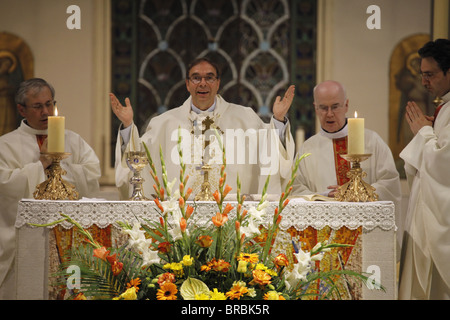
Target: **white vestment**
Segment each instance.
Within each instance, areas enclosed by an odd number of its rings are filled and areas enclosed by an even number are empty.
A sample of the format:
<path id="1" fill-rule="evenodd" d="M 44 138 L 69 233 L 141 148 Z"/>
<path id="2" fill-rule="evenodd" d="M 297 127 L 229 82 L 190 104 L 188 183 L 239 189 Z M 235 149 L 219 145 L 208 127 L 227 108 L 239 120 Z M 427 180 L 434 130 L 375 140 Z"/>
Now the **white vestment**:
<path id="1" fill-rule="evenodd" d="M 22 121 L 19 128 L 0 137 L 0 248 L 0 299 L 15 299 L 15 283 L 10 278 L 14 276 L 15 238 L 15 225 L 18 203 L 23 198 L 32 198 L 37 185 L 44 182 L 47 178 L 40 160 L 40 150 L 37 142 L 36 135 L 46 135 L 48 130 L 35 130 Z M 100 168 L 99 160 L 91 147 L 75 132 L 65 130 L 65 152 L 72 153 L 68 158 L 61 161 L 61 167 L 68 173 L 63 178 L 74 185 L 81 196 L 87 196 L 91 197 L 97 193 L 99 189 Z M 3 285 L 7 280 L 11 284 L 8 288 Z"/>
<path id="2" fill-rule="evenodd" d="M 405 162 L 405 169 L 410 190 L 410 197 L 406 219 L 404 239 L 404 248 L 402 254 L 399 289 L 399 299 L 450 299 L 450 101 L 450 93 L 447 93 L 442 99 L 446 102 L 435 121 L 434 127 L 424 126 L 399 155 Z"/>
<path id="3" fill-rule="evenodd" d="M 149 149 L 153 161 L 156 167 L 158 177 L 162 183 L 160 152 L 161 146 L 169 183 L 176 177 L 177 181 L 172 191 L 179 189 L 179 177 L 180 173 L 179 156 L 177 147 L 178 133 L 182 135 L 183 162 L 186 166 L 186 174 L 190 176 L 186 187 L 192 188 L 191 199 L 200 191 L 203 178 L 201 169 L 204 139 L 208 134 L 202 135 L 200 131 L 206 128 L 200 124 L 208 115 L 215 123 L 211 126 L 219 132 L 225 150 L 226 160 L 226 183 L 234 189 L 229 193 L 236 193 L 237 174 L 241 182 L 241 194 L 255 194 L 260 193 L 269 173 L 270 175 L 270 185 L 267 193 L 279 194 L 290 176 L 295 150 L 294 142 L 288 126 L 284 146 L 281 142 L 273 122 L 266 124 L 260 118 L 251 108 L 229 103 L 218 95 L 216 99 L 215 107 L 212 112 L 204 112 L 197 114 L 191 110 L 191 98 L 188 98 L 182 106 L 170 110 L 159 116 L 152 118 L 144 135 L 140 139 L 137 128 L 133 123 L 131 133 L 130 142 L 126 145 L 126 149 L 122 150 L 123 139 L 119 132 L 116 147 L 116 184 L 120 191 L 122 198 L 126 199 L 130 197 L 132 190 L 130 183 L 131 172 L 127 165 L 124 154 L 128 151 L 142 151 L 141 142 L 145 143 Z M 222 150 L 212 130 L 212 136 L 208 152 L 205 152 L 205 158 L 212 168 L 209 173 L 209 181 L 213 192 L 217 189 L 220 176 L 220 167 L 222 163 Z M 155 192 L 153 188 L 154 183 L 148 167 L 141 172 L 144 179 L 143 191 L 146 197 L 152 199 Z"/>
<path id="4" fill-rule="evenodd" d="M 293 195 L 305 195 L 318 194 L 327 195 L 330 191 L 327 187 L 333 185 L 338 185 L 336 173 L 335 158 L 333 143 L 333 139 L 346 138 L 348 131 L 347 125 L 337 133 L 329 133 L 322 130 L 304 142 L 300 149 L 299 154 L 308 153 L 312 154 L 300 162 L 298 173 L 294 182 Z M 362 179 L 375 188 L 380 200 L 387 201 L 393 201 L 396 213 L 396 223 L 397 227 L 402 226 L 401 210 L 400 206 L 401 202 L 401 188 L 399 174 L 396 169 L 391 150 L 376 132 L 365 128 L 365 152 L 373 155 L 368 159 L 361 163 L 361 168 L 368 175 Z M 398 246 L 402 245 L 400 239 L 398 239 Z"/>

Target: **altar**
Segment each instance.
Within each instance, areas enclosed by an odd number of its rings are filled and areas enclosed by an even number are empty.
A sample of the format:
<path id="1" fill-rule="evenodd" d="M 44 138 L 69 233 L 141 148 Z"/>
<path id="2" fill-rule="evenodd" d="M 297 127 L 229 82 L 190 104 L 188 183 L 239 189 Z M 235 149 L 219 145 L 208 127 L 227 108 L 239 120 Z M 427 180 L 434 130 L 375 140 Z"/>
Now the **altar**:
<path id="1" fill-rule="evenodd" d="M 388 201 L 362 202 L 308 201 L 303 199 L 292 199 L 284 210 L 279 232 L 274 248 L 282 246 L 284 241 L 296 241 L 303 246 L 313 246 L 314 242 L 326 240 L 352 244 L 352 248 L 341 254 L 336 262 L 342 267 L 370 274 L 385 287 L 385 292 L 364 286 L 357 288 L 348 286 L 349 296 L 355 299 L 376 300 L 388 300 L 397 299 L 395 216 L 394 204 Z M 153 201 L 108 201 L 100 199 L 83 199 L 75 201 L 59 201 L 23 199 L 19 202 L 16 224 L 17 235 L 16 252 L 16 275 L 17 299 L 30 299 L 37 300 L 58 299 L 49 277 L 54 270 L 57 259 L 61 258 L 55 244 L 55 236 L 51 229 L 56 228 L 69 231 L 73 226 L 64 220 L 53 227 L 33 227 L 28 224 L 47 224 L 61 219 L 61 213 L 69 216 L 85 228 L 95 228 L 100 238 L 110 245 L 119 245 L 124 243 L 125 239 L 121 233 L 117 221 L 132 223 L 136 221 L 158 221 L 159 214 Z M 217 207 L 215 202 L 195 202 L 196 210 L 191 218 L 196 225 L 209 225 Z M 271 202 L 267 212 L 272 212 L 279 202 Z M 246 201 L 244 206 L 255 206 L 258 202 Z M 267 217 L 266 225 L 270 223 L 271 218 Z M 75 239 L 72 245 L 80 245 Z"/>

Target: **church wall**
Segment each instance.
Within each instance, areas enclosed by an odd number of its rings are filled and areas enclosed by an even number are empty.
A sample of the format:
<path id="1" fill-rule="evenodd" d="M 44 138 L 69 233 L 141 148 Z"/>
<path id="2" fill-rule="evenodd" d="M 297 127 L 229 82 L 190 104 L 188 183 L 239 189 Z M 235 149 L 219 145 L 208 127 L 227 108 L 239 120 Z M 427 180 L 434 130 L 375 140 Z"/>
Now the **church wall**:
<path id="1" fill-rule="evenodd" d="M 94 79 L 94 24 L 93 17 L 94 1 L 86 0 L 71 1 L 67 0 L 1 0 L 0 5 L 0 31 L 14 34 L 24 40 L 32 50 L 34 61 L 34 76 L 44 78 L 55 87 L 57 104 L 60 115 L 66 116 L 66 128 L 77 132 L 93 147 L 96 122 L 95 114 L 94 93 L 95 86 Z M 68 29 L 66 23 L 71 14 L 65 12 L 72 3 L 78 5 L 81 10 L 81 29 Z"/>
<path id="2" fill-rule="evenodd" d="M 322 50 L 326 50 L 323 68 L 322 80 L 329 78 L 342 82 L 346 87 L 349 100 L 349 109 L 348 116 L 353 117 L 355 110 L 359 116 L 365 118 L 365 124 L 368 129 L 375 130 L 388 144 L 389 116 L 389 65 L 390 57 L 394 48 L 402 39 L 417 33 L 430 33 L 431 0 L 323 0 L 325 6 L 331 6 L 331 10 L 325 7 L 328 12 L 323 21 L 326 25 L 323 30 L 332 34 L 327 36 Z M 369 29 L 366 23 L 373 13 L 365 13 L 370 5 L 377 5 L 380 9 L 380 29 Z"/>

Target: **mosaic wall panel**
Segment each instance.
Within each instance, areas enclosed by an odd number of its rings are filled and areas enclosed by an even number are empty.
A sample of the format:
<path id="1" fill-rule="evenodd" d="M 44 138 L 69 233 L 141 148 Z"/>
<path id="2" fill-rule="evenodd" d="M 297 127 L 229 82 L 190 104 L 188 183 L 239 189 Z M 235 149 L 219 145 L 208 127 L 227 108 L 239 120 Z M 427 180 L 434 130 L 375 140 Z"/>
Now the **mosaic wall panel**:
<path id="1" fill-rule="evenodd" d="M 135 122 L 142 135 L 151 117 L 182 104 L 188 96 L 185 84 L 186 65 L 197 57 L 206 55 L 219 63 L 222 68 L 221 88 L 219 92 L 226 100 L 253 108 L 265 122 L 270 119 L 272 105 L 277 95 L 281 95 L 292 82 L 297 86 L 296 97 L 289 113 L 293 132 L 299 127 L 303 127 L 307 137 L 314 133 L 314 112 L 312 106 L 312 88 L 315 83 L 316 11 L 316 0 L 165 0 L 112 0 L 112 89 L 121 101 L 130 96 L 135 114 Z M 111 142 L 113 151 L 117 135 L 118 120 L 112 114 Z"/>

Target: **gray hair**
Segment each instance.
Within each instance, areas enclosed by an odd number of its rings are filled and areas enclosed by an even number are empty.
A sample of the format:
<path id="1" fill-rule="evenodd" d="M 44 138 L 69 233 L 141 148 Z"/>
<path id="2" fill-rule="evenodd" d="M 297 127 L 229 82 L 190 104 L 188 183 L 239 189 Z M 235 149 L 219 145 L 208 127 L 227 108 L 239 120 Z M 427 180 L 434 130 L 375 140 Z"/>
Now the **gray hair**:
<path id="1" fill-rule="evenodd" d="M 25 106 L 27 98 L 29 94 L 35 94 L 41 91 L 45 86 L 50 89 L 53 100 L 55 96 L 55 91 L 52 85 L 43 79 L 39 78 L 32 78 L 21 83 L 16 93 L 15 100 L 16 104 L 21 104 L 19 105 Z"/>

